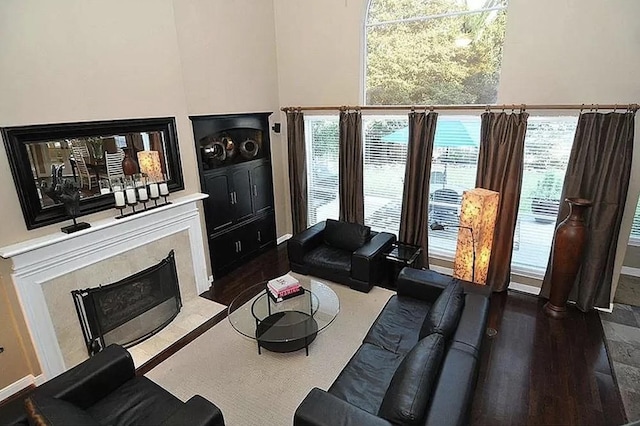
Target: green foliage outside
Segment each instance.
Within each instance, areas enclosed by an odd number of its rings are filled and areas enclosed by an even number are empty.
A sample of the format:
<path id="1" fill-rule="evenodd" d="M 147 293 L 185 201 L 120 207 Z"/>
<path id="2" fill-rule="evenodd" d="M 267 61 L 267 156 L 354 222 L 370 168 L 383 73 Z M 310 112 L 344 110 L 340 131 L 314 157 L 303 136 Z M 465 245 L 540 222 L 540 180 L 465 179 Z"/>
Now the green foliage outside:
<path id="1" fill-rule="evenodd" d="M 487 104 L 496 102 L 507 11 L 502 10 L 463 15 L 367 27 L 367 66 L 366 89 L 367 104 L 409 105 L 414 104 Z M 466 2 L 457 0 L 373 0 L 369 11 L 368 24 L 422 16 L 429 16 L 467 10 Z M 483 8 L 505 5 L 506 0 L 485 0 Z M 471 43 L 463 47 L 456 44 L 465 39 Z"/>

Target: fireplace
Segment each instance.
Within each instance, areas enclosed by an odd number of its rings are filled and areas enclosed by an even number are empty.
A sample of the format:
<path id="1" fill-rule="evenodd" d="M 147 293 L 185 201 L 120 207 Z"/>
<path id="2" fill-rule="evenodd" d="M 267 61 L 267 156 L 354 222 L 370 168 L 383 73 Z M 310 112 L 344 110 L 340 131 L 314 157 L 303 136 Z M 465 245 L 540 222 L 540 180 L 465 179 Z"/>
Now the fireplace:
<path id="1" fill-rule="evenodd" d="M 167 257 L 157 264 L 112 284 L 87 289 L 71 291 L 89 355 L 93 355 L 112 343 L 116 343 L 128 348 L 147 339 L 162 329 L 174 319 L 182 307 L 173 249 Z"/>

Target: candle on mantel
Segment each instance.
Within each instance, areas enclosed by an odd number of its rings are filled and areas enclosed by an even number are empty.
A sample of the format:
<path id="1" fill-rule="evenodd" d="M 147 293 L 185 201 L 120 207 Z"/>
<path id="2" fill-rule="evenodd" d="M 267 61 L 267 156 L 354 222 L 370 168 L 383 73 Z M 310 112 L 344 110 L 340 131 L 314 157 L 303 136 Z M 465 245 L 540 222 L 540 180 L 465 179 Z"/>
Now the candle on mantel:
<path id="1" fill-rule="evenodd" d="M 140 201 L 144 201 L 143 202 L 148 200 L 148 195 L 147 188 L 145 187 L 142 187 L 138 188 L 138 197 Z"/>
<path id="2" fill-rule="evenodd" d="M 114 192 L 121 191 L 122 189 L 123 188 L 119 185 L 114 185 L 116 186 L 112 186 L 114 187 L 112 188 Z"/>
<path id="3" fill-rule="evenodd" d="M 136 199 L 136 193 L 134 188 L 127 188 L 126 191 L 127 204 L 136 204 L 137 200 Z"/>
<path id="4" fill-rule="evenodd" d="M 110 193 L 110 189 L 108 188 L 101 188 L 100 191 L 101 195 L 108 194 Z"/>
<path id="5" fill-rule="evenodd" d="M 125 207 L 126 203 L 125 202 L 125 196 L 124 192 L 120 191 L 116 191 L 118 192 L 114 192 L 115 202 L 116 207 Z"/>
<path id="6" fill-rule="evenodd" d="M 163 182 L 159 184 L 159 191 L 161 196 L 167 196 L 169 193 L 168 186 L 166 182 Z"/>
<path id="7" fill-rule="evenodd" d="M 149 194 L 150 198 L 155 199 L 159 198 L 159 188 L 157 183 L 153 183 L 149 184 Z"/>

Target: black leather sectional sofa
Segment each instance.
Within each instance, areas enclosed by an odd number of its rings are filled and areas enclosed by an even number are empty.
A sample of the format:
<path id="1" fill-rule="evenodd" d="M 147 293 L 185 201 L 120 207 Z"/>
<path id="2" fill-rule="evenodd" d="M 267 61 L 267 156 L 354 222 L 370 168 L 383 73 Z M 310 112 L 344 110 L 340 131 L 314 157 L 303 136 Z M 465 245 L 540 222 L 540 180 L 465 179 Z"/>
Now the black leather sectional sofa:
<path id="1" fill-rule="evenodd" d="M 111 345 L 86 361 L 45 383 L 23 397 L 15 400 L 0 408 L 0 425 L 30 425 L 25 408 L 25 398 L 30 398 L 38 410 L 40 415 L 44 415 L 48 425 L 157 425 L 224 426 L 223 415 L 217 406 L 198 395 L 194 396 L 184 403 L 158 385 L 143 376 L 136 376 L 133 361 L 128 351 L 117 345 Z"/>
<path id="2" fill-rule="evenodd" d="M 485 330 L 489 307 L 490 288 L 462 281 L 431 271 L 403 268 L 397 282 L 397 295 L 392 296 L 370 329 L 362 344 L 327 392 L 314 387 L 301 404 L 294 415 L 294 426 L 385 425 L 425 425 L 442 426 L 467 424 L 476 380 L 480 347 Z"/>
<path id="3" fill-rule="evenodd" d="M 287 245 L 291 270 L 298 273 L 315 276 L 339 283 L 348 285 L 353 289 L 364 292 L 370 291 L 373 286 L 382 282 L 386 275 L 383 253 L 390 248 L 396 239 L 394 234 L 382 232 L 378 233 L 371 231 L 369 227 L 357 224 L 330 220 L 321 222 L 303 231 L 289 239 Z"/>

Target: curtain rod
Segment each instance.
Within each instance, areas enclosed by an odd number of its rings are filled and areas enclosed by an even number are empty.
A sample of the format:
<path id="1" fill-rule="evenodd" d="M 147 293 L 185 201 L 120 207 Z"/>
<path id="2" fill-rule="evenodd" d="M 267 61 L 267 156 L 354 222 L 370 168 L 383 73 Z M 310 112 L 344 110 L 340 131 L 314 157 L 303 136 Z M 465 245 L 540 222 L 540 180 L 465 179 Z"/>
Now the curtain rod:
<path id="1" fill-rule="evenodd" d="M 519 110 L 523 111 L 530 110 L 566 110 L 597 111 L 601 109 L 608 110 L 626 110 L 634 112 L 640 109 L 640 105 L 633 103 L 631 104 L 517 104 L 465 105 L 374 105 L 352 106 L 310 106 L 284 107 L 280 110 L 284 112 L 303 111 L 339 111 L 350 110 L 373 111 L 401 111 L 405 110 L 416 111 L 428 110 L 432 111 L 437 110 L 443 111 L 448 110 L 483 110 L 487 111 L 496 110 Z"/>

